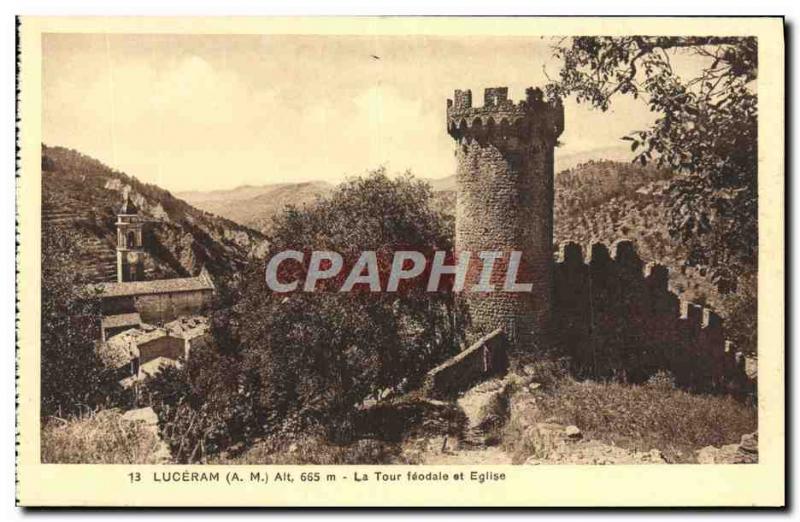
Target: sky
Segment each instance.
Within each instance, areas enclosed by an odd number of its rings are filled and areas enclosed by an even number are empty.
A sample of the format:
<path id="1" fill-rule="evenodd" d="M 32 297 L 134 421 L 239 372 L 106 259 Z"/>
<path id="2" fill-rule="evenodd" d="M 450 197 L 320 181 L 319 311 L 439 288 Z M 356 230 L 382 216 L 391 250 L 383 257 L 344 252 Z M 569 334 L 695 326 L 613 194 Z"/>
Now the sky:
<path id="1" fill-rule="evenodd" d="M 419 177 L 440 178 L 455 174 L 454 142 L 445 131 L 446 98 L 452 98 L 454 89 L 472 89 L 475 105 L 482 103 L 484 87 L 508 86 L 511 99 L 521 100 L 527 86 L 542 86 L 558 73 L 558 62 L 551 57 L 550 38 L 529 37 L 329 36 L 281 35 L 162 35 L 46 34 L 43 39 L 43 143 L 74 148 L 128 174 L 172 191 L 228 189 L 243 185 L 320 180 L 335 183 L 384 164 L 391 173 L 409 169 Z M 654 118 L 642 102 L 619 97 L 606 114 L 570 100 L 565 101 L 565 129 L 556 152 L 557 170 L 578 158 L 628 158 L 622 135 L 647 126 Z"/>

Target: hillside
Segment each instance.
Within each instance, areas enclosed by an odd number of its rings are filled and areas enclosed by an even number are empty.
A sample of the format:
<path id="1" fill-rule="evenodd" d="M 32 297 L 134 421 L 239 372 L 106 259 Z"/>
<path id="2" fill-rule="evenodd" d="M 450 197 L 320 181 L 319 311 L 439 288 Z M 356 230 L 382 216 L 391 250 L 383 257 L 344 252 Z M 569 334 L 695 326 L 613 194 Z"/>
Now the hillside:
<path id="1" fill-rule="evenodd" d="M 588 162 L 558 173 L 555 180 L 555 241 L 560 244 L 573 240 L 587 248 L 594 242 L 610 244 L 619 239 L 631 239 L 642 259 L 663 264 L 670 268 L 671 287 L 684 299 L 710 306 L 725 316 L 729 310 L 728 297 L 720 293 L 702 267 L 686 267 L 685 262 L 689 255 L 687 248 L 678 240 L 670 236 L 668 224 L 668 202 L 666 192 L 672 174 L 667 171 L 626 163 L 604 160 Z"/>
<path id="2" fill-rule="evenodd" d="M 145 266 L 146 277 L 151 279 L 196 275 L 204 265 L 215 276 L 227 276 L 242 268 L 250 256 L 261 254 L 265 241 L 261 234 L 238 224 L 197 209 L 155 185 L 145 184 L 130 176 L 113 170 L 96 160 L 73 150 L 42 145 L 42 213 L 43 227 L 67 226 L 78 234 L 82 255 L 76 262 L 76 268 L 90 281 L 109 281 L 115 279 L 116 215 L 126 190 L 147 221 L 144 242 L 148 254 Z"/>
<path id="3" fill-rule="evenodd" d="M 229 190 L 201 192 L 194 191 L 178 193 L 180 197 L 196 207 L 210 213 L 215 214 L 262 232 L 268 233 L 272 218 L 288 205 L 301 206 L 314 201 L 317 197 L 330 191 L 332 186 L 325 182 L 307 182 L 303 183 L 283 183 L 258 186 L 244 186 Z"/>
<path id="4" fill-rule="evenodd" d="M 561 244 L 572 241 L 583 245 L 586 255 L 592 242 L 600 242 L 609 245 L 622 238 L 633 240 L 642 258 L 649 262 L 657 262 L 670 267 L 671 286 L 685 299 L 710 306 L 726 316 L 733 306 L 729 297 L 721 294 L 702 268 L 684 267 L 688 254 L 684 245 L 670 236 L 668 229 L 666 188 L 672 176 L 670 172 L 650 167 L 644 167 L 627 162 L 607 160 L 591 160 L 555 174 L 554 243 Z M 455 176 L 430 181 L 439 206 L 450 212 L 455 212 L 456 191 Z"/>

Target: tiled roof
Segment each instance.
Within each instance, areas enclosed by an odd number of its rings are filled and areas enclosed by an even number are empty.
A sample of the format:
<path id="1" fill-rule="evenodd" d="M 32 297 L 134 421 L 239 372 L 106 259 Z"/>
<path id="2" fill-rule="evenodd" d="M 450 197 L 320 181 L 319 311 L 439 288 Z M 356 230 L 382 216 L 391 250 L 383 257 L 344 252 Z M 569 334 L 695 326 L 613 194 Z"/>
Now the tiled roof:
<path id="1" fill-rule="evenodd" d="M 192 316 L 190 317 L 182 317 L 175 320 L 164 325 L 164 328 L 171 334 L 182 338 L 186 340 L 190 340 L 209 332 L 210 327 L 208 319 L 203 316 Z"/>
<path id="2" fill-rule="evenodd" d="M 154 280 L 146 281 L 102 283 L 95 285 L 96 288 L 102 291 L 100 297 L 118 297 L 191 291 L 214 290 L 214 286 L 210 279 L 202 275 L 197 277 Z"/>
<path id="3" fill-rule="evenodd" d="M 145 332 L 139 328 L 134 328 L 125 331 L 112 337 L 98 347 L 98 355 L 104 365 L 108 368 L 115 369 L 129 363 L 133 356 L 133 352 L 136 345 L 136 339 Z"/>
<path id="4" fill-rule="evenodd" d="M 171 337 L 183 340 L 183 338 L 170 332 L 163 328 L 156 328 L 155 330 L 145 333 L 140 336 L 136 339 L 136 347 L 137 347 L 150 342 L 164 337 Z"/>
<path id="5" fill-rule="evenodd" d="M 102 319 L 102 328 L 110 328 L 122 326 L 128 326 L 133 325 L 138 326 L 142 321 L 139 313 L 127 313 L 115 315 L 107 316 Z"/>
<path id="6" fill-rule="evenodd" d="M 162 328 L 157 328 L 149 332 L 143 334 L 136 339 L 136 346 L 138 346 L 151 341 L 167 336 L 168 334 L 166 330 Z"/>

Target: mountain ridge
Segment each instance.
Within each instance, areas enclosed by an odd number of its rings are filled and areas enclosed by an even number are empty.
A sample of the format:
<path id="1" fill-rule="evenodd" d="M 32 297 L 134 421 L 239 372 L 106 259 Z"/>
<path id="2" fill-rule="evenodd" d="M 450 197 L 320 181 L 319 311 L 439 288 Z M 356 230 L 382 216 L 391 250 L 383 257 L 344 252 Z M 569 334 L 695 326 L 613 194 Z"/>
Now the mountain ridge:
<path id="1" fill-rule="evenodd" d="M 196 208 L 156 185 L 143 183 L 136 178 L 110 168 L 99 161 L 72 149 L 49 146 L 42 144 L 42 224 L 46 231 L 66 227 L 76 233 L 80 254 L 75 261 L 75 268 L 85 274 L 89 282 L 112 281 L 116 273 L 116 216 L 124 194 L 128 194 L 146 221 L 144 244 L 146 252 L 145 275 L 149 279 L 195 276 L 205 266 L 213 276 L 229 277 L 246 265 L 250 258 L 262 256 L 266 245 L 265 237 L 259 232 L 222 217 L 216 216 Z"/>

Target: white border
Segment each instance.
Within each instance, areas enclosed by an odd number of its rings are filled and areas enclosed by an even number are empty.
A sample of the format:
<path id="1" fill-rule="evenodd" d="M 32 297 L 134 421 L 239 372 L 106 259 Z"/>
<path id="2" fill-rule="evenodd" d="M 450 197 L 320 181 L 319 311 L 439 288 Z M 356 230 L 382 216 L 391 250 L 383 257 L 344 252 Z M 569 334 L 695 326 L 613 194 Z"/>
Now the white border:
<path id="1" fill-rule="evenodd" d="M 370 2 L 344 1 L 334 5 L 330 2 L 318 0 L 303 3 L 267 4 L 248 0 L 173 2 L 146 0 L 135 2 L 111 2 L 95 0 L 29 0 L 24 2 L 16 0 L 2 4 L 2 51 L 0 57 L 3 72 L 2 93 L 6 102 L 2 107 L 2 138 L 4 159 L 2 163 L 4 176 L 0 194 L 0 268 L 7 297 L 0 306 L 0 330 L 8 359 L 2 367 L 2 377 L 7 386 L 6 399 L 1 406 L 3 442 L 6 449 L 2 454 L 2 468 L 3 514 L 11 520 L 21 516 L 20 510 L 14 508 L 14 460 L 11 451 L 14 430 L 14 372 L 13 357 L 14 333 L 12 289 L 14 284 L 14 181 L 13 174 L 14 148 L 14 106 L 11 101 L 14 97 L 14 14 L 67 15 L 252 15 L 341 15 L 400 14 L 405 15 L 462 14 L 497 15 L 510 14 L 611 15 L 615 14 L 740 15 L 742 6 L 748 9 L 747 14 L 787 14 L 790 26 L 799 19 L 797 2 L 762 1 L 743 5 L 727 1 L 698 2 L 694 1 L 651 2 L 643 3 L 614 1 L 594 2 L 562 0 L 558 2 L 539 3 L 496 0 L 490 3 L 467 0 L 446 3 L 415 0 L 392 2 L 374 0 Z M 788 135 L 793 139 L 786 147 L 790 150 L 800 150 L 797 136 Z M 797 71 L 797 54 L 790 52 L 791 65 L 787 72 Z M 789 322 L 800 322 L 800 313 L 795 309 Z M 788 121 L 793 121 L 798 109 L 796 103 Z M 680 517 L 692 519 L 698 515 L 682 513 Z M 753 513 L 741 518 L 760 518 L 759 514 Z M 728 518 L 730 514 L 722 513 L 711 517 Z M 796 215 L 790 215 L 790 223 L 796 225 Z M 797 196 L 797 183 L 789 196 Z M 617 517 L 615 513 L 605 513 L 606 517 Z M 791 176 L 789 162 L 786 173 Z M 111 513 L 100 518 L 112 518 Z M 416 514 L 415 518 L 430 518 Z M 787 89 L 787 96 L 794 94 Z M 795 355 L 794 365 L 799 364 Z M 790 352 L 794 346 L 786 346 Z M 194 513 L 183 516 L 198 516 Z"/>

